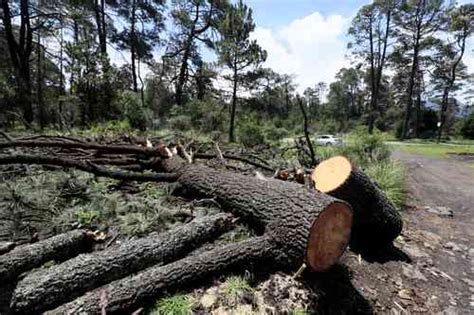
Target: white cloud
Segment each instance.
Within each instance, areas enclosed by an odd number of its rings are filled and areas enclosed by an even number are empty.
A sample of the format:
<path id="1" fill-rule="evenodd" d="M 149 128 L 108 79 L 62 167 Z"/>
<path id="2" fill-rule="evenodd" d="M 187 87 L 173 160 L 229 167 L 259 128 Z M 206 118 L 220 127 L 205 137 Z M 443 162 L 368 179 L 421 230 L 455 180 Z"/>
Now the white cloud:
<path id="1" fill-rule="evenodd" d="M 277 30 L 257 27 L 252 36 L 262 47 L 268 51 L 268 58 L 265 65 L 280 73 L 295 74 L 300 92 L 309 86 L 313 86 L 321 81 L 329 83 L 333 80 L 337 71 L 348 64 L 344 57 L 346 50 L 346 39 L 344 38 L 350 19 L 339 15 L 322 16 L 319 12 L 315 12 L 303 18 L 297 19 Z"/>

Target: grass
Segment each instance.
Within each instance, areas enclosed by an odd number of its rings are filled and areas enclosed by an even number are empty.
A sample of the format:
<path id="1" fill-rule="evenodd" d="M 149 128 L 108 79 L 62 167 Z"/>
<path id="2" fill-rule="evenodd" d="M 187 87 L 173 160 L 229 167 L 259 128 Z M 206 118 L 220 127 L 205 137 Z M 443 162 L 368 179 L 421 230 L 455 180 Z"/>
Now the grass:
<path id="1" fill-rule="evenodd" d="M 153 309 L 148 313 L 151 315 L 186 315 L 191 314 L 194 304 L 194 300 L 190 296 L 182 294 L 177 294 L 172 296 L 159 300 Z"/>
<path id="2" fill-rule="evenodd" d="M 398 163 L 390 160 L 382 162 L 375 163 L 368 166 L 365 170 L 367 174 L 373 179 L 374 179 L 379 186 L 386 194 L 390 201 L 399 209 L 404 205 L 406 193 L 405 190 L 405 181 L 404 170 L 402 166 Z"/>
<path id="3" fill-rule="evenodd" d="M 423 142 L 425 143 L 417 142 L 408 142 L 404 143 L 396 142 L 394 143 L 390 143 L 390 146 L 393 148 L 404 152 L 413 153 L 429 156 L 446 156 L 450 153 L 467 153 L 474 154 L 474 145 L 460 145 L 440 143 L 440 144 L 429 142 Z"/>
<path id="4" fill-rule="evenodd" d="M 242 293 L 248 292 L 252 292 L 253 290 L 248 281 L 241 277 L 237 276 L 232 276 L 228 278 L 227 278 L 224 284 L 224 290 L 228 298 L 232 300 L 236 300 Z"/>

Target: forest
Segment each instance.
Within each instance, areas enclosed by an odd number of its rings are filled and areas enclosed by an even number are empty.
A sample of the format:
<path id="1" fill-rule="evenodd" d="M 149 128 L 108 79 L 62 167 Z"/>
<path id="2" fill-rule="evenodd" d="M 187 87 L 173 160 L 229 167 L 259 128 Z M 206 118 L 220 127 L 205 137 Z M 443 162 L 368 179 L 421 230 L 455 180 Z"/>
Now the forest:
<path id="1" fill-rule="evenodd" d="M 472 306 L 472 258 L 471 238 L 472 170 L 474 127 L 474 77 L 468 61 L 473 52 L 474 5 L 438 0 L 373 0 L 355 10 L 347 27 L 346 66 L 338 70 L 333 81 L 300 86 L 297 73 L 280 73 L 266 65 L 273 51 L 266 51 L 255 37 L 257 23 L 251 6 L 243 0 L 0 0 L 0 314 L 343 314 L 464 312 Z M 320 143 L 323 135 L 335 138 L 334 143 Z"/>
<path id="2" fill-rule="evenodd" d="M 4 129 L 23 128 L 64 130 L 96 126 L 107 123 L 143 130 L 150 128 L 166 128 L 211 133 L 227 141 L 266 142 L 300 134 L 302 117 L 298 101 L 303 102 L 308 113 L 310 129 L 314 131 L 340 133 L 351 131 L 358 126 L 366 126 L 370 133 L 376 130 L 389 132 L 398 138 L 422 138 L 473 137 L 472 92 L 472 77 L 462 59 L 471 52 L 466 44 L 473 31 L 473 5 L 457 5 L 440 1 L 378 1 L 360 8 L 347 31 L 349 38 L 348 53 L 352 66 L 338 71 L 334 82 L 315 82 L 313 86 L 297 87 L 293 73 L 278 73 L 263 66 L 267 54 L 250 35 L 255 28 L 251 8 L 241 1 L 233 4 L 226 1 L 99 1 L 2 1 L 0 79 L 0 120 Z M 111 59 L 110 55 L 126 55 L 128 62 L 118 67 Z"/>

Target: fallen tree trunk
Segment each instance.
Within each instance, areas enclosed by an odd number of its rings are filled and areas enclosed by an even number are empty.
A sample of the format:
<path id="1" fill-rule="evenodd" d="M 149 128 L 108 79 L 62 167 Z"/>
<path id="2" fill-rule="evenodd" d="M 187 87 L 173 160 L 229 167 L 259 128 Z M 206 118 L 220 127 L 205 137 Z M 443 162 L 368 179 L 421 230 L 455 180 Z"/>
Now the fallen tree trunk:
<path id="1" fill-rule="evenodd" d="M 354 225 L 352 230 L 351 245 L 352 248 L 359 251 L 366 251 L 377 250 L 392 246 L 394 239 L 401 233 L 403 225 L 402 219 L 400 214 L 377 184 L 359 169 L 352 165 L 350 161 L 346 158 L 341 156 L 337 156 L 321 162 L 315 169 L 312 176 L 315 186 L 317 190 L 346 201 L 351 204 L 354 210 Z"/>
<path id="2" fill-rule="evenodd" d="M 333 198 L 327 195 L 305 189 L 301 185 L 276 180 L 268 181 L 227 171 L 218 170 L 201 165 L 187 163 L 178 157 L 161 160 L 161 167 L 167 171 L 178 174 L 177 181 L 190 190 L 202 195 L 210 196 L 235 215 L 240 217 L 258 232 L 263 233 L 283 251 L 274 254 L 276 261 L 287 267 L 297 267 L 306 262 L 314 271 L 323 271 L 328 269 L 337 261 L 344 251 L 349 240 L 352 221 L 352 211 L 350 206 L 346 203 Z"/>
<path id="3" fill-rule="evenodd" d="M 241 270 L 250 268 L 250 264 L 261 263 L 267 259 L 271 259 L 279 248 L 275 248 L 275 243 L 265 237 L 256 237 L 238 243 L 234 243 L 205 252 L 195 256 L 189 256 L 183 259 L 161 267 L 154 267 L 135 275 L 114 282 L 90 292 L 83 296 L 52 311 L 44 313 L 49 315 L 58 314 L 98 314 L 104 311 L 108 314 L 122 313 L 129 314 L 143 305 L 150 304 L 172 291 L 181 288 L 185 288 L 197 281 L 221 274 L 231 269 L 237 268 Z"/>
<path id="4" fill-rule="evenodd" d="M 37 313 L 55 307 L 99 286 L 139 271 L 153 265 L 162 265 L 182 257 L 205 242 L 211 241 L 223 233 L 230 230 L 233 225 L 233 215 L 220 213 L 216 215 L 197 219 L 187 224 L 158 235 L 129 241 L 121 246 L 95 253 L 80 255 L 61 264 L 52 267 L 44 271 L 40 271 L 30 274 L 18 283 L 12 297 L 11 308 L 14 313 Z"/>
<path id="5" fill-rule="evenodd" d="M 22 273 L 29 270 L 40 266 L 46 262 L 52 260 L 58 260 L 62 261 L 75 256 L 79 254 L 91 250 L 92 238 L 85 230 L 75 230 L 66 233 L 57 235 L 42 241 L 33 244 L 21 246 L 14 249 L 8 253 L 0 256 L 0 283 L 4 283 L 12 280 Z"/>

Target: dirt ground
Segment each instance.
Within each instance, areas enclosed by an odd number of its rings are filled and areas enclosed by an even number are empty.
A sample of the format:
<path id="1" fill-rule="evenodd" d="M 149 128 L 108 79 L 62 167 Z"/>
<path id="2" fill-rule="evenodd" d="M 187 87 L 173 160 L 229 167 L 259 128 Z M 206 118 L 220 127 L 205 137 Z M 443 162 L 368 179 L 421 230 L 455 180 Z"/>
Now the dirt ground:
<path id="1" fill-rule="evenodd" d="M 403 215 L 405 226 L 402 234 L 396 241 L 396 245 L 400 252 L 393 253 L 392 257 L 377 257 L 378 262 L 371 262 L 349 253 L 342 260 L 352 271 L 352 284 L 360 294 L 362 299 L 371 305 L 362 312 L 391 313 L 397 314 L 415 313 L 474 314 L 474 167 L 467 162 L 451 157 L 430 157 L 400 152 L 394 152 L 393 157 L 405 165 L 407 177 L 407 188 L 409 192 L 409 204 Z M 357 311 L 353 304 L 351 311 Z"/>

